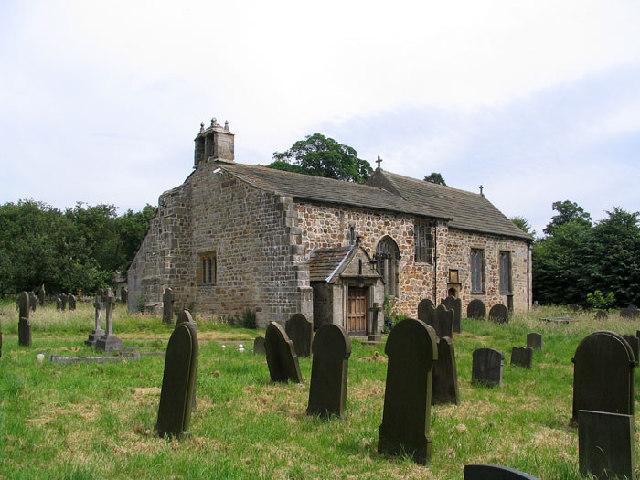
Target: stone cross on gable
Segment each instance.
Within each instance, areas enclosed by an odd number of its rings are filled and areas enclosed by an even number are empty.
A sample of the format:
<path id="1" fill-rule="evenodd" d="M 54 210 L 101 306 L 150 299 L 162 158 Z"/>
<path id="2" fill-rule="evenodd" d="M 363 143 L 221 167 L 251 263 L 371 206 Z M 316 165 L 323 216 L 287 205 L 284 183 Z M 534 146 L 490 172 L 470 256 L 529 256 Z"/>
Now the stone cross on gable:
<path id="1" fill-rule="evenodd" d="M 381 168 L 380 165 L 381 164 L 383 160 L 382 160 L 379 155 L 377 159 L 375 162 L 378 166 L 377 165 L 377 169 L 380 169 Z"/>

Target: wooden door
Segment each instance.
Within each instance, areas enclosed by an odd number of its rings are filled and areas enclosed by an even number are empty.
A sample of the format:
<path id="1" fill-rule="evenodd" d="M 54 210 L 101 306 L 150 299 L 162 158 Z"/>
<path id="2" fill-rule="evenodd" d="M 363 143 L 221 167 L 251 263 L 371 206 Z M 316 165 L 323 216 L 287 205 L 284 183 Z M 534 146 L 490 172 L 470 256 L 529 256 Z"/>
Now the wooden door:
<path id="1" fill-rule="evenodd" d="M 364 288 L 348 287 L 347 306 L 348 334 L 366 335 L 367 331 L 367 310 L 368 302 L 367 295 L 368 289 Z"/>

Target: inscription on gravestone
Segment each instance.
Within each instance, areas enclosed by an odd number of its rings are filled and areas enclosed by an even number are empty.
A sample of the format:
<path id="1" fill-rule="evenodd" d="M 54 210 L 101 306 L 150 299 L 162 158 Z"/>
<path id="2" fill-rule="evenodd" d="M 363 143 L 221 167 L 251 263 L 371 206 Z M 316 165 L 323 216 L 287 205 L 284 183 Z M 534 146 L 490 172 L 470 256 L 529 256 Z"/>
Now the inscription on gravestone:
<path id="1" fill-rule="evenodd" d="M 534 350 L 538 350 L 542 351 L 543 349 L 543 338 L 541 334 L 537 333 L 529 333 L 527 336 L 527 346 L 532 348 Z"/>
<path id="2" fill-rule="evenodd" d="M 467 318 L 479 319 L 484 320 L 486 313 L 486 308 L 484 303 L 480 299 L 475 299 L 470 302 L 467 307 Z"/>
<path id="3" fill-rule="evenodd" d="M 453 340 L 449 337 L 442 337 L 437 340 L 438 358 L 434 363 L 432 378 L 432 404 L 449 404 L 447 403 L 459 404 L 459 393 L 457 377 L 457 371 L 455 359 Z"/>
<path id="4" fill-rule="evenodd" d="M 532 364 L 533 353 L 533 349 L 530 347 L 513 347 L 511 354 L 511 365 L 517 366 L 530 369 Z"/>
<path id="5" fill-rule="evenodd" d="M 406 454 L 410 455 L 416 463 L 425 464 L 430 460 L 432 451 L 432 440 L 430 436 L 430 424 L 432 397 L 432 366 L 437 357 L 436 335 L 432 328 L 417 319 L 404 319 L 391 329 L 384 352 L 389 356 L 382 422 L 379 428 L 379 452 L 393 455 Z"/>
<path id="6" fill-rule="evenodd" d="M 492 348 L 481 348 L 473 351 L 472 378 L 472 383 L 477 384 L 481 384 L 489 387 L 502 386 L 504 363 L 504 354 Z"/>
<path id="7" fill-rule="evenodd" d="M 267 327 L 265 334 L 265 346 L 267 361 L 272 381 L 277 382 L 286 382 L 290 380 L 299 383 L 303 383 L 297 357 L 294 350 L 293 343 L 288 337 L 282 326 L 275 322 L 271 322 Z"/>
<path id="8" fill-rule="evenodd" d="M 298 357 L 309 357 L 311 354 L 311 346 L 313 339 L 313 326 L 312 322 L 308 321 L 304 315 L 300 313 L 291 316 L 285 323 L 285 331 L 289 338 L 293 343 L 295 352 Z"/>
<path id="9" fill-rule="evenodd" d="M 501 324 L 508 323 L 508 318 L 509 316 L 507 307 L 503 304 L 496 304 L 490 309 L 489 316 L 489 320 L 495 323 Z"/>
<path id="10" fill-rule="evenodd" d="M 32 343 L 31 326 L 29 320 L 29 297 L 27 292 L 23 292 L 19 295 L 18 302 L 19 317 L 18 328 L 18 342 L 19 346 L 30 347 Z"/>

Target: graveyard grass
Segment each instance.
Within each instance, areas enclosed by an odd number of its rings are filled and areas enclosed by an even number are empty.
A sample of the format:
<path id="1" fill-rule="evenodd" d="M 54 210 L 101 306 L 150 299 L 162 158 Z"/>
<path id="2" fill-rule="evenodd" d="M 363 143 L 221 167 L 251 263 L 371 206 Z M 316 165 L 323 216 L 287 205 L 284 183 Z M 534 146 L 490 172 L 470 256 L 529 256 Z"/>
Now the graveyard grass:
<path id="1" fill-rule="evenodd" d="M 463 332 L 454 339 L 461 405 L 437 405 L 432 408 L 433 461 L 427 466 L 416 465 L 407 457 L 387 457 L 377 453 L 378 429 L 381 423 L 387 365 L 383 347 L 364 346 L 354 338 L 349 362 L 347 419 L 322 419 L 306 415 L 311 371 L 311 358 L 299 358 L 304 384 L 271 384 L 265 358 L 251 354 L 253 338 L 265 331 L 231 327 L 219 321 L 196 318 L 200 345 L 197 385 L 197 409 L 192 413 L 189 436 L 179 441 L 156 438 L 154 431 L 165 358 L 149 356 L 107 364 L 87 363 L 64 365 L 49 362 L 49 356 L 97 355 L 92 349 L 83 345 L 93 327 L 93 308 L 80 302 L 75 312 L 59 312 L 49 305 L 31 314 L 33 347 L 18 347 L 15 303 L 0 305 L 3 345 L 0 366 L 0 479 L 218 478 L 223 479 L 389 478 L 462 479 L 464 463 L 491 463 L 507 465 L 546 480 L 578 479 L 578 430 L 569 425 L 572 402 L 572 357 L 582 337 L 602 329 L 634 334 L 640 324 L 611 315 L 607 321 L 596 321 L 590 314 L 571 314 L 580 321 L 567 326 L 540 322 L 541 317 L 562 315 L 561 309 L 538 308 L 526 316 L 515 316 L 507 326 L 463 318 Z M 162 318 L 128 314 L 118 305 L 114 314 L 114 333 L 139 352 L 164 351 L 173 327 L 162 324 Z M 470 385 L 472 352 L 479 347 L 493 347 L 505 353 L 504 387 L 492 389 Z M 532 370 L 509 366 L 512 346 L 526 346 L 526 334 L 535 331 L 544 335 L 544 352 L 535 352 Z M 47 355 L 43 363 L 36 360 L 38 352 Z M 243 343 L 247 351 L 240 352 L 237 344 Z"/>

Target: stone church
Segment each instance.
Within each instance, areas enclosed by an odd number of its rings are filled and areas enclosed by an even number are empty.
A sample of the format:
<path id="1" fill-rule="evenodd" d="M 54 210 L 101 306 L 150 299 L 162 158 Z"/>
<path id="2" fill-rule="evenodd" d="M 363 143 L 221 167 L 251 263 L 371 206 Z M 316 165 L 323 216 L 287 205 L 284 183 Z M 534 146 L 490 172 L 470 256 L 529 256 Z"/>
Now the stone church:
<path id="1" fill-rule="evenodd" d="M 394 300 L 397 312 L 416 317 L 418 303 L 426 297 L 437 304 L 451 292 L 462 299 L 464 312 L 470 300 L 481 299 L 488 307 L 501 302 L 517 313 L 527 311 L 531 302 L 531 240 L 482 195 L 438 185 L 377 169 L 366 185 L 293 173 L 234 162 L 234 134 L 213 120 L 206 130 L 203 124 L 195 140 L 195 167 L 183 184 L 159 196 L 158 211 L 128 271 L 129 308 L 133 311 L 161 306 L 164 289 L 171 286 L 177 303 L 205 316 L 239 316 L 245 308 L 255 311 L 259 327 L 271 321 L 285 322 L 292 314 L 301 312 L 317 326 L 329 321 L 343 325 L 352 335 L 369 333 L 374 302 L 381 306 L 387 297 Z"/>

